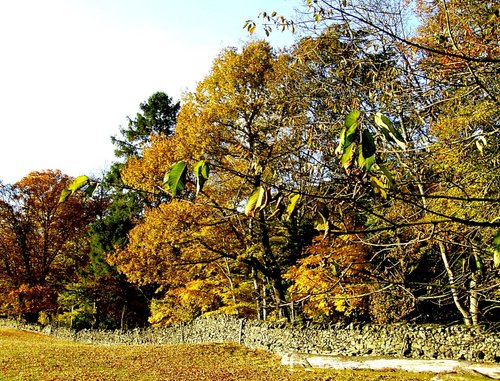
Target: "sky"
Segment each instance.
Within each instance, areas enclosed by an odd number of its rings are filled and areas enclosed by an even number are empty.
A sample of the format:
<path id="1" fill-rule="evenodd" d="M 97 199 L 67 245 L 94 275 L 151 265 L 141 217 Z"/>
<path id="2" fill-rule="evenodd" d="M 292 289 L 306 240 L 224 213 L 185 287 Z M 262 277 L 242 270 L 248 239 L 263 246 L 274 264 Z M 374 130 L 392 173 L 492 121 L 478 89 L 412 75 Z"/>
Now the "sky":
<path id="1" fill-rule="evenodd" d="M 99 176 L 114 160 L 114 149 L 109 137 L 119 134 L 119 126 L 127 126 L 127 116 L 134 117 L 139 110 L 139 105 L 155 92 L 162 91 L 178 101 L 185 91 L 194 91 L 196 84 L 208 74 L 213 60 L 227 46 L 240 47 L 252 38 L 242 27 L 246 19 L 258 20 L 259 12 L 274 10 L 288 16 L 293 15 L 293 8 L 301 3 L 297 0 L 13 0 L 0 0 L 0 180 L 4 183 L 15 183 L 33 171 L 56 169 L 75 177 L 83 174 Z M 279 47 L 291 44 L 294 38 L 289 33 L 273 32 L 269 40 L 273 46 Z M 262 31 L 257 37 L 264 38 Z"/>

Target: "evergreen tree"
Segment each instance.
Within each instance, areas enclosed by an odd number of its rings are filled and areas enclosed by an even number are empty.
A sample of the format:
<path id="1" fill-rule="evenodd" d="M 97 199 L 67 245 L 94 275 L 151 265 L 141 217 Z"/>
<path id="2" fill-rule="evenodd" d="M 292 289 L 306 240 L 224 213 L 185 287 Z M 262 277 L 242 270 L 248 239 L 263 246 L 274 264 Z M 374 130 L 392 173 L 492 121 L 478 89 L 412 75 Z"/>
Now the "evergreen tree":
<path id="1" fill-rule="evenodd" d="M 145 287 L 140 288 L 127 281 L 126 277 L 119 273 L 115 267 L 108 264 L 107 256 L 118 248 L 124 247 L 128 242 L 127 234 L 141 217 L 146 206 L 156 203 L 155 198 L 148 194 L 127 187 L 122 180 L 120 173 L 124 165 L 132 158 L 140 157 L 143 149 L 147 147 L 152 136 L 170 137 L 173 133 L 180 104 L 175 102 L 163 92 L 156 92 L 145 102 L 140 104 L 141 112 L 136 115 L 135 119 L 129 118 L 128 128 L 120 128 L 121 136 L 111 138 L 116 147 L 115 155 L 119 159 L 124 159 L 124 162 L 116 161 L 103 177 L 100 189 L 109 202 L 106 212 L 93 223 L 90 230 L 91 247 L 89 264 L 82 274 L 80 284 L 74 285 L 67 290 L 67 294 L 77 295 L 81 303 L 90 307 L 82 310 L 87 317 L 79 320 L 82 326 L 89 325 L 94 327 L 109 328 L 141 326 L 146 325 L 149 314 L 148 299 L 149 289 Z"/>

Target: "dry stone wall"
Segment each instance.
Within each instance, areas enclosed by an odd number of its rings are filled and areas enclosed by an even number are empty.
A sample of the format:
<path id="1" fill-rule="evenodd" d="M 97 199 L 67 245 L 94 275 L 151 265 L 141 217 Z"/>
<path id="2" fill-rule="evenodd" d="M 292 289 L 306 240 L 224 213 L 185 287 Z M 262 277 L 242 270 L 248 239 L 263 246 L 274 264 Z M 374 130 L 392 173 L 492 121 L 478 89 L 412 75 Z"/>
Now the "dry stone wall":
<path id="1" fill-rule="evenodd" d="M 115 331 L 82 330 L 77 332 L 66 328 L 24 326 L 14 322 L 2 321 L 1 325 L 8 325 L 24 329 L 37 330 L 56 337 L 88 343 L 113 344 L 149 344 L 212 343 L 233 342 L 242 344 L 251 348 L 262 349 L 281 355 L 292 352 L 344 356 L 367 356 L 402 357 L 424 359 L 449 359 L 473 361 L 500 362 L 500 335 L 480 327 L 421 325 L 351 325 L 347 326 L 333 325 L 327 329 L 287 327 L 283 324 L 270 323 L 244 319 L 226 315 L 217 315 L 197 319 L 191 322 L 181 323 L 171 327 L 158 329 L 138 329 L 124 332 Z"/>

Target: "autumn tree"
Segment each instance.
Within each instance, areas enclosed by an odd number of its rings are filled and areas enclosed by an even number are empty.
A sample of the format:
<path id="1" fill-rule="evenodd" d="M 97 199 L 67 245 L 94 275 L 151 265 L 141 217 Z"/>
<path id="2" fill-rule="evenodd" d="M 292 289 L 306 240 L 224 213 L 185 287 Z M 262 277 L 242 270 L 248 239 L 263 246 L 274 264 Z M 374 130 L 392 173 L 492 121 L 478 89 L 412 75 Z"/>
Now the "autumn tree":
<path id="1" fill-rule="evenodd" d="M 391 90 L 403 87 L 391 65 L 391 52 L 371 53 L 366 47 L 367 42 L 363 32 L 350 37 L 348 30 L 333 27 L 317 38 L 307 38 L 299 42 L 290 53 L 275 54 L 262 42 L 247 45 L 241 53 L 229 48 L 215 61 L 212 72 L 198 87 L 196 94 L 189 94 L 180 113 L 176 133 L 171 139 L 155 138 L 142 157 L 131 159 L 123 175 L 127 184 L 151 193 L 162 192 L 164 175 L 182 163 L 177 178 L 184 177 L 180 183 L 190 182 L 183 173 L 187 162 L 192 168 L 200 158 L 209 163 L 211 169 L 210 180 L 206 185 L 203 203 L 216 211 L 213 223 L 219 225 L 219 219 L 232 226 L 230 234 L 238 243 L 229 252 L 224 245 L 203 245 L 207 257 L 214 253 L 231 260 L 231 265 L 243 264 L 254 286 L 257 316 L 266 317 L 270 303 L 276 311 L 275 316 L 286 316 L 290 307 L 284 275 L 287 268 L 308 255 L 305 248 L 319 230 L 324 237 L 335 231 L 363 229 L 370 216 L 376 219 L 377 215 L 372 209 L 373 189 L 380 193 L 387 193 L 384 183 L 390 175 L 390 168 L 383 165 L 383 161 L 394 162 L 394 151 L 405 156 L 406 144 L 398 129 L 384 116 L 374 112 L 369 101 L 374 98 L 379 104 L 395 104 L 391 97 L 385 97 L 385 80 L 371 97 L 362 94 L 378 78 L 387 80 Z M 127 263 L 137 262 L 135 253 L 150 236 L 153 242 L 162 241 L 154 232 L 157 228 L 147 229 L 149 214 L 142 227 L 149 234 L 141 233 L 135 250 L 131 247 L 117 254 L 116 261 L 125 273 L 129 272 Z M 376 156 L 374 150 L 375 138 L 388 148 L 387 156 Z M 178 195 L 194 200 L 194 187 L 182 185 Z M 362 106 L 375 117 L 371 122 L 354 107 Z M 187 241 L 178 247 L 180 255 L 193 243 Z M 336 165 L 339 148 L 344 158 L 341 165 Z M 342 130 L 349 144 L 338 140 Z M 362 121 L 371 128 L 362 133 Z M 408 131 L 420 125 L 408 123 Z M 345 118 L 346 112 L 354 109 L 349 118 Z M 355 150 L 359 142 L 362 155 Z M 354 88 L 344 87 L 346 80 Z M 406 115 L 404 123 L 412 121 Z M 202 239 L 194 230 L 192 235 Z"/>
<path id="2" fill-rule="evenodd" d="M 345 236 L 335 239 L 327 239 L 320 237 L 307 247 L 305 256 L 297 261 L 296 265 L 291 266 L 285 276 L 293 282 L 289 289 L 294 308 L 294 313 L 300 317 L 300 312 L 307 318 L 317 322 L 332 322 L 354 320 L 367 320 L 369 311 L 368 304 L 370 296 L 375 288 L 373 280 L 369 270 L 368 252 L 362 244 L 355 242 L 352 236 Z"/>
<path id="3" fill-rule="evenodd" d="M 390 204 L 387 195 L 396 180 L 404 183 L 417 177 L 423 156 L 416 156 L 414 147 L 410 148 L 411 140 L 425 133 L 426 127 L 419 116 L 419 103 L 414 101 L 411 87 L 403 69 L 399 65 L 399 52 L 389 45 L 377 50 L 373 48 L 373 40 L 369 33 L 361 29 L 354 30 L 344 25 L 332 25 L 317 35 L 304 38 L 298 41 L 291 55 L 295 58 L 292 68 L 295 76 L 289 85 L 292 94 L 308 99 L 309 121 L 304 131 L 307 135 L 309 159 L 303 162 L 303 168 L 308 168 L 310 181 L 300 188 L 301 197 L 299 205 L 302 214 L 309 215 L 326 238 L 339 235 L 358 235 L 358 250 L 366 255 L 371 251 L 372 268 L 380 268 L 380 264 L 385 262 L 384 250 L 378 256 L 372 245 L 379 244 L 384 248 L 389 242 L 377 240 L 378 233 L 371 238 L 362 231 L 376 229 L 394 229 L 395 221 L 384 218 L 385 210 Z M 405 287 L 399 279 L 393 279 L 394 287 L 388 287 L 388 282 L 383 280 L 381 275 L 372 274 L 369 289 L 376 295 L 387 294 Z M 315 245 L 315 260 L 320 260 L 319 248 L 324 248 L 323 261 L 328 262 L 334 250 L 328 249 L 328 245 Z M 304 279 L 291 276 L 289 281 L 298 282 L 290 287 L 295 293 L 299 284 L 307 290 Z M 316 297 L 336 300 L 334 294 L 325 286 L 322 295 L 315 291 Z M 369 296 L 366 288 L 359 298 L 367 300 Z M 371 319 L 382 320 L 373 309 Z M 359 317 L 368 318 L 366 309 Z M 396 312 L 394 316 L 400 317 L 407 315 Z M 394 299 L 401 299 L 397 293 L 393 294 Z M 302 263 L 310 266 L 306 257 Z M 291 274 L 299 276 L 300 272 L 295 271 Z M 333 304 L 323 306 L 331 309 Z M 404 171 L 399 164 L 404 162 Z M 412 294 L 407 289 L 403 294 Z M 319 315 L 314 318 L 326 318 Z"/>
<path id="4" fill-rule="evenodd" d="M 491 284 L 495 282 L 494 267 L 499 262 L 491 252 L 495 252 L 494 237 L 498 228 L 495 224 L 499 199 L 498 154 L 500 82 L 495 74 L 500 68 L 498 40 L 498 7 L 493 3 L 480 3 L 455 1 L 439 1 L 420 3 L 417 9 L 421 24 L 413 41 L 430 48 L 419 52 L 418 65 L 440 101 L 431 105 L 436 116 L 431 123 L 431 132 L 436 139 L 429 156 L 429 164 L 434 170 L 434 195 L 440 198 L 427 200 L 427 208 L 432 212 L 438 210 L 443 214 L 453 216 L 462 223 L 448 224 L 440 229 L 435 246 L 443 261 L 452 298 L 464 321 L 468 324 L 492 318 L 487 312 L 496 298 L 489 290 Z"/>
<path id="5" fill-rule="evenodd" d="M 488 75 L 496 70 L 493 46 L 473 49 L 484 18 L 483 8 L 477 8 L 473 30 L 463 34 L 460 30 L 466 13 L 475 11 L 469 3 L 454 2 L 454 14 L 445 2 L 434 8 L 421 3 L 422 25 L 416 37 L 407 34 L 404 5 L 396 1 L 305 1 L 310 17 L 293 23 L 274 14 L 261 14 L 264 20 L 285 27 L 300 27 L 305 36 L 287 51 L 275 52 L 264 42 L 249 43 L 241 49 L 225 49 L 214 62 L 211 72 L 184 101 L 173 136 L 154 134 L 138 154 L 130 156 L 121 174 L 126 186 L 144 191 L 155 201 L 130 233 L 127 245 L 111 254 L 110 259 L 133 282 L 158 288 L 151 321 L 162 325 L 216 311 L 227 311 L 265 318 L 292 317 L 301 310 L 309 318 L 320 321 L 356 318 L 384 322 L 423 318 L 452 322 L 460 317 L 467 325 L 485 321 L 498 304 L 497 269 L 500 262 L 500 246 L 498 214 L 498 174 L 496 79 Z M 433 303 L 443 306 L 442 313 L 429 316 Z M 454 39 L 456 46 L 444 44 Z"/>
<path id="6" fill-rule="evenodd" d="M 307 34 L 316 35 L 315 29 L 347 30 L 351 36 L 364 32 L 367 43 L 366 53 L 379 50 L 392 52 L 389 64 L 395 74 L 392 78 L 383 80 L 382 98 L 377 87 L 381 85 L 376 78 L 361 91 L 366 100 L 356 105 L 372 122 L 364 118 L 348 124 L 340 136 L 339 156 L 341 166 L 352 173 L 343 180 L 357 189 L 359 197 L 354 197 L 349 206 L 366 216 L 365 225 L 355 230 L 343 229 L 343 234 L 366 233 L 360 241 L 373 248 L 379 246 L 378 254 L 373 257 L 379 264 L 378 269 L 394 269 L 397 264 L 401 271 L 391 275 L 395 284 L 405 285 L 405 294 L 415 301 L 432 300 L 442 304 L 439 294 L 448 296 L 465 323 L 478 323 L 480 298 L 487 310 L 495 298 L 488 285 L 494 283 L 495 272 L 491 266 L 498 265 L 497 218 L 498 191 L 496 137 L 498 133 L 498 51 L 497 8 L 493 2 L 484 4 L 456 1 L 433 1 L 416 3 L 421 24 L 416 35 L 408 34 L 410 5 L 395 1 L 304 1 L 306 17 L 296 20 L 288 20 L 275 13 L 261 15 L 268 33 L 273 23 L 283 28 L 296 28 Z M 371 186 L 364 186 L 352 176 L 356 164 L 368 169 L 363 151 L 373 153 L 374 168 L 383 172 L 360 176 L 370 180 Z M 414 278 L 417 273 L 433 285 L 431 294 L 422 294 L 423 289 Z M 440 261 L 443 272 L 422 266 Z M 309 50 L 318 56 L 320 44 Z M 358 80 L 348 85 L 354 89 L 363 81 Z M 378 194 L 380 199 L 369 197 L 368 190 Z M 251 32 L 256 24 L 248 21 L 246 25 Z M 390 141 L 397 144 L 397 150 L 391 147 Z M 438 273 L 447 275 L 439 281 Z M 408 263 L 399 266 L 403 257 Z M 354 93 L 348 99 L 359 99 Z M 357 121 L 365 125 L 360 130 Z M 359 151 L 363 160 L 355 157 Z M 338 202 L 339 194 L 331 198 Z M 353 58 L 347 61 L 353 67 Z M 356 48 L 349 44 L 350 52 Z M 312 86 L 317 89 L 325 86 Z"/>
<path id="7" fill-rule="evenodd" d="M 151 147 L 144 151 L 144 157 L 130 162 L 123 174 L 126 184 L 152 192 L 161 192 L 164 175 L 179 160 L 186 162 L 191 168 L 202 158 L 210 167 L 210 177 L 218 180 L 206 183 L 203 193 L 194 202 L 201 203 L 211 210 L 212 223 L 225 231 L 225 240 L 218 240 L 210 244 L 204 241 L 203 248 L 207 259 L 214 255 L 229 260 L 230 271 L 243 271 L 254 288 L 256 312 L 261 316 L 273 310 L 278 318 L 284 311 L 282 305 L 286 300 L 286 288 L 282 278 L 282 270 L 297 252 L 287 249 L 305 244 L 311 237 L 303 228 L 304 236 L 289 234 L 293 223 L 285 224 L 267 219 L 261 207 L 246 202 L 252 194 L 265 196 L 278 214 L 287 200 L 278 201 L 280 189 L 284 184 L 288 169 L 296 165 L 296 156 L 305 144 L 299 131 L 306 112 L 287 101 L 287 94 L 278 86 L 291 59 L 286 55 L 276 55 L 267 43 L 257 42 L 246 45 L 240 53 L 235 49 L 225 49 L 214 62 L 210 75 L 198 85 L 196 93 L 187 95 L 179 115 L 175 136 L 171 139 L 156 139 Z M 179 195 L 192 201 L 196 190 L 188 185 Z M 183 250 L 189 253 L 188 241 L 177 246 L 182 257 Z M 186 225 L 185 229 L 201 239 L 199 234 Z M 196 206 L 187 203 L 183 206 L 188 210 Z M 235 242 L 230 245 L 224 244 L 227 239 Z M 152 224 L 146 216 L 144 225 Z M 280 167 L 283 175 L 278 172 Z"/>
<path id="8" fill-rule="evenodd" d="M 115 156 L 123 161 L 114 162 L 101 180 L 99 190 L 111 201 L 104 212 L 90 227 L 90 261 L 83 275 L 82 280 L 72 286 L 66 293 L 66 300 L 80 300 L 82 305 L 90 305 L 94 308 L 86 308 L 92 312 L 87 319 L 87 323 L 95 327 L 120 327 L 144 325 L 149 313 L 146 296 L 151 292 L 147 288 L 139 289 L 109 264 L 107 257 L 117 249 L 127 246 L 129 232 L 140 218 L 146 208 L 159 202 L 157 197 L 148 192 L 142 192 L 124 185 L 120 172 L 127 162 L 141 156 L 144 151 L 156 137 L 168 138 L 173 134 L 180 103 L 174 103 L 171 97 L 162 92 L 156 92 L 138 107 L 142 110 L 137 113 L 135 118 L 128 118 L 129 122 L 127 128 L 120 128 L 120 137 L 112 137 L 112 141 L 116 147 Z"/>
<path id="9" fill-rule="evenodd" d="M 19 314 L 31 321 L 36 321 L 40 311 L 54 311 L 57 306 L 57 293 L 65 284 L 74 280 L 77 273 L 88 261 L 88 253 L 87 226 L 95 217 L 100 208 L 99 201 L 92 199 L 85 199 L 78 194 L 66 203 L 59 202 L 61 192 L 72 180 L 58 171 L 46 171 L 44 172 L 33 172 L 14 185 L 2 185 L 0 205 L 0 241 L 2 258 L 0 272 L 5 286 L 2 290 L 4 303 L 1 307 L 5 312 Z"/>

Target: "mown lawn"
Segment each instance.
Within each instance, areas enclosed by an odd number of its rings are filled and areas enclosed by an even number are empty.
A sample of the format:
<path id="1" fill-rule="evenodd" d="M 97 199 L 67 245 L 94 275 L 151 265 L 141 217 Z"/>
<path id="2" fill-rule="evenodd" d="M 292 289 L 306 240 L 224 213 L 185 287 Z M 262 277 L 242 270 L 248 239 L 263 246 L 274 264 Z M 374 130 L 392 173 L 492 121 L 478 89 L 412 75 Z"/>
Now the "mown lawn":
<path id="1" fill-rule="evenodd" d="M 336 371 L 320 370 L 306 371 L 302 369 L 295 369 L 291 371 L 286 367 L 280 366 L 280 359 L 263 351 L 250 350 L 241 346 L 231 344 L 143 346 L 118 346 L 90 345 L 60 340 L 35 333 L 19 331 L 11 329 L 0 329 L 0 381 L 26 380 L 35 381 L 41 380 L 102 381 L 110 380 L 147 381 L 173 380 L 177 381 L 210 380 L 228 381 L 233 380 L 255 381 L 260 380 L 313 380 L 334 381 L 361 380 L 365 381 L 378 380 L 410 381 L 415 380 L 431 380 L 435 375 L 398 372 Z M 480 380 L 483 378 L 473 378 L 456 375 L 439 375 L 440 380 Z"/>

